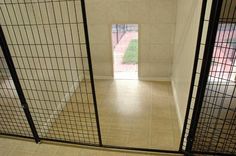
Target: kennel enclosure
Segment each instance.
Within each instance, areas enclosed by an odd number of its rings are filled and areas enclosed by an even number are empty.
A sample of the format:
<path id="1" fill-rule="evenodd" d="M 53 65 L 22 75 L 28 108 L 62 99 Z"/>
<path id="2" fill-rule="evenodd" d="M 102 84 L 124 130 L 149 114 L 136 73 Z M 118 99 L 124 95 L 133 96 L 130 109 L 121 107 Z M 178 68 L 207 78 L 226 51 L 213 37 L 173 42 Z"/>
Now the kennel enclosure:
<path id="1" fill-rule="evenodd" d="M 37 142 L 44 140 L 56 141 L 109 148 L 136 150 L 156 152 L 212 154 L 229 155 L 235 154 L 235 99 L 234 95 L 235 85 L 235 39 L 235 0 L 215 0 L 210 1 L 203 0 L 201 17 L 199 25 L 199 32 L 190 93 L 183 132 L 179 151 L 111 146 L 102 144 L 102 135 L 100 129 L 92 66 L 86 13 L 85 0 L 15 0 L 5 0 L 0 3 L 0 17 L 1 27 L 0 35 L 1 47 L 0 56 L 1 62 L 0 113 L 0 134 L 33 138 Z M 212 5 L 209 16 L 206 12 L 207 3 Z M 202 33 L 205 26 L 207 30 L 207 34 Z"/>

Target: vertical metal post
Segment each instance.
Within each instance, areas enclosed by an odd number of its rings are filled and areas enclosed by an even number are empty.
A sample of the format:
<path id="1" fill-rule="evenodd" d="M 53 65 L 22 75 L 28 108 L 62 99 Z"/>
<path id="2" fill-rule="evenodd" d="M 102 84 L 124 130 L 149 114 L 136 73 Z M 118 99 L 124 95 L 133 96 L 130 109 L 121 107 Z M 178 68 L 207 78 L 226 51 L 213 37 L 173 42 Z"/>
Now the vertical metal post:
<path id="1" fill-rule="evenodd" d="M 81 4 L 83 20 L 84 24 L 84 30 L 86 45 L 88 60 L 89 69 L 91 85 L 92 89 L 93 99 L 94 103 L 94 107 L 96 119 L 97 130 L 98 132 L 99 145 L 102 146 L 101 130 L 100 129 L 99 118 L 97 105 L 96 96 L 94 81 L 92 65 L 91 56 L 90 47 L 89 38 L 88 29 L 86 13 L 85 1 L 83 0 L 81 0 Z"/>
<path id="2" fill-rule="evenodd" d="M 202 104 L 204 99 L 205 91 L 208 79 L 213 54 L 215 41 L 216 37 L 219 20 L 220 14 L 221 12 L 222 0 L 213 0 L 212 3 L 211 13 L 210 16 L 208 29 L 203 58 L 202 64 L 201 73 L 199 81 L 199 86 L 198 86 L 196 98 L 190 127 L 189 134 L 187 141 L 186 151 L 191 153 L 195 136 L 196 131 L 201 111 Z"/>
<path id="3" fill-rule="evenodd" d="M 39 137 L 30 112 L 21 86 L 17 73 L 15 69 L 15 68 L 10 51 L 7 44 L 2 27 L 1 28 L 1 24 L 0 27 L 0 45 L 2 50 L 8 67 L 12 78 L 21 103 L 23 109 L 28 122 L 32 132 L 34 138 L 36 143 L 39 143 L 40 141 Z"/>

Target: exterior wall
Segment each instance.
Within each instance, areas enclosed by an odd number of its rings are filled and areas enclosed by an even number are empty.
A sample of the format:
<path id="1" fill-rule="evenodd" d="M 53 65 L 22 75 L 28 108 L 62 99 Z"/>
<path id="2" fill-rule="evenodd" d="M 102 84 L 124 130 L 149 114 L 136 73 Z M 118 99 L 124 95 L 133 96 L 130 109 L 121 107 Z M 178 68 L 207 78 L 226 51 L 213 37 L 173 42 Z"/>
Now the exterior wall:
<path id="1" fill-rule="evenodd" d="M 113 62 L 111 36 L 111 30 L 112 24 L 139 24 L 139 77 L 145 79 L 170 79 L 171 73 L 175 30 L 176 12 L 176 0 L 86 0 L 86 4 L 88 19 L 88 24 L 89 28 L 91 49 L 94 72 L 95 77 L 113 77 Z"/>

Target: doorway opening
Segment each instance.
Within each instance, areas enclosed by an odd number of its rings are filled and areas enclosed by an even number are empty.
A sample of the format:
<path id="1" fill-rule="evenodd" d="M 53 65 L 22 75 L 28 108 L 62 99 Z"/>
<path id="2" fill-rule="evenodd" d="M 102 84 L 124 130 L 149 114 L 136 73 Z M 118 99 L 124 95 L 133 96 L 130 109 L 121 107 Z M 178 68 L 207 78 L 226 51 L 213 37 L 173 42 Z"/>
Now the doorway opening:
<path id="1" fill-rule="evenodd" d="M 138 24 L 113 24 L 112 27 L 112 40 L 113 58 L 114 78 L 115 79 L 138 79 Z"/>

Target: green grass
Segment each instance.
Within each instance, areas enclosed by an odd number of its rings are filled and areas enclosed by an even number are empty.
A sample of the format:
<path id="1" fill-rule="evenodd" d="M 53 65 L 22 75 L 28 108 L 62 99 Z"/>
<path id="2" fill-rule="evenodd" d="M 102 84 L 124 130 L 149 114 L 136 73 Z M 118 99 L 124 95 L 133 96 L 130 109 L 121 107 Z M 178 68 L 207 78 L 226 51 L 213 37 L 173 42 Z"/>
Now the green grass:
<path id="1" fill-rule="evenodd" d="M 138 62 L 138 40 L 136 39 L 132 39 L 134 40 L 131 40 L 129 44 L 127 49 L 126 50 L 125 54 L 124 54 L 122 63 L 125 64 L 137 64 Z"/>

